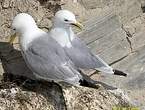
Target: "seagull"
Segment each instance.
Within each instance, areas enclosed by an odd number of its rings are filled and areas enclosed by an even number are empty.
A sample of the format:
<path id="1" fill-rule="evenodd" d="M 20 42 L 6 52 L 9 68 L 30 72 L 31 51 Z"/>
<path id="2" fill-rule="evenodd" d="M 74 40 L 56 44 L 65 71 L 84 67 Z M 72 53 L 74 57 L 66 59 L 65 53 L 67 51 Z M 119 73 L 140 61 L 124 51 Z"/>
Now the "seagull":
<path id="1" fill-rule="evenodd" d="M 22 55 L 27 65 L 32 71 L 36 78 L 48 81 L 61 82 L 66 82 L 73 85 L 80 85 L 81 81 L 82 79 L 83 81 L 83 76 L 78 72 L 74 64 L 73 63 L 66 54 L 64 50 L 57 41 L 54 40 L 50 35 L 50 34 L 45 32 L 37 27 L 36 23 L 32 17 L 32 16 L 26 13 L 21 13 L 17 15 L 16 15 L 12 23 L 12 27 L 15 32 L 11 37 L 10 42 L 11 43 L 12 43 L 17 35 L 19 35 L 20 48 L 21 48 Z"/>
<path id="2" fill-rule="evenodd" d="M 111 74 L 118 75 L 126 76 L 127 74 L 121 71 L 117 70 L 114 69 L 110 66 L 98 56 L 93 54 L 89 49 L 85 43 L 79 38 L 77 36 L 73 31 L 72 28 L 72 26 L 75 26 L 81 29 L 83 28 L 83 25 L 77 21 L 75 15 L 71 12 L 67 10 L 59 10 L 55 15 L 53 21 L 53 25 L 50 31 L 51 38 L 52 37 L 57 41 L 65 51 L 66 53 L 75 65 L 77 68 L 86 69 L 92 69 L 96 70 L 100 72 Z"/>

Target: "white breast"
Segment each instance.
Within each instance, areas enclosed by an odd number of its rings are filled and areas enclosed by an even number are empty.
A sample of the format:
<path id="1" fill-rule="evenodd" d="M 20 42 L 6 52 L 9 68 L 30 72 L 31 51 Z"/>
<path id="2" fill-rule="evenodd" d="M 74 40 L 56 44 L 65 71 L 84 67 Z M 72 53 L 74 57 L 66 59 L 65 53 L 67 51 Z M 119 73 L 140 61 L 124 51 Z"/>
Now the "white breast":
<path id="1" fill-rule="evenodd" d="M 40 37 L 44 34 L 47 33 L 39 29 L 38 30 L 34 30 L 29 32 L 24 33 L 22 36 L 21 38 L 20 36 L 20 43 L 21 47 L 23 50 L 23 51 L 27 50 L 27 49 L 29 45 L 29 43 L 30 43 L 36 38 Z"/>
<path id="2" fill-rule="evenodd" d="M 68 33 L 67 34 L 66 30 L 58 28 L 54 28 L 56 29 L 52 29 L 50 32 L 51 37 L 52 37 L 63 47 L 67 46 L 69 48 L 72 46 L 70 40 Z"/>

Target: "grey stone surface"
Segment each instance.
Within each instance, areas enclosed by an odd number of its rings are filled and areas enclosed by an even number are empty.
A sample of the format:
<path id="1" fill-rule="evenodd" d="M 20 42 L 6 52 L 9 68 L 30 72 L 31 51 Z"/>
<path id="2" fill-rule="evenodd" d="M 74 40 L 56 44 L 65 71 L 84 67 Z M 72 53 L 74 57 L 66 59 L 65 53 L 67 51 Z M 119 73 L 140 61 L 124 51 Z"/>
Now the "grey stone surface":
<path id="1" fill-rule="evenodd" d="M 145 62 L 144 60 L 145 56 L 144 52 L 145 54 L 145 46 L 143 46 L 143 47 L 134 52 L 130 54 L 125 58 L 118 62 L 113 65 L 113 67 L 127 72 L 128 73 L 128 77 L 125 78 L 124 77 L 122 81 L 121 79 L 120 81 L 121 77 L 116 78 L 109 76 L 111 77 L 107 77 L 103 80 L 106 81 L 108 81 L 106 82 L 112 84 L 114 83 L 117 87 L 120 86 L 120 87 L 132 90 L 139 89 L 139 90 L 144 89 L 145 85 L 145 79 L 144 81 L 145 71 Z"/>
<path id="2" fill-rule="evenodd" d="M 139 106 L 143 108 L 144 106 L 145 108 L 145 93 L 145 88 L 144 90 L 145 84 L 145 65 L 145 60 L 144 62 L 145 56 L 145 46 L 143 46 L 136 51 L 130 54 L 125 58 L 118 62 L 113 65 L 113 67 L 117 69 L 122 70 L 128 73 L 128 76 L 125 78 L 121 77 L 109 76 L 100 77 L 99 81 L 100 80 L 104 82 L 113 86 L 119 87 L 125 90 L 128 94 L 132 100 L 133 101 Z"/>
<path id="3" fill-rule="evenodd" d="M 141 12 L 144 11 L 140 8 L 144 6 L 144 0 L 115 0 L 107 1 L 103 0 L 97 1 L 93 1 L 89 2 L 89 0 L 81 0 L 80 2 L 87 10 L 87 11 L 91 10 L 91 8 L 96 11 L 97 15 L 94 13 L 95 17 L 93 17 L 90 14 L 89 18 L 91 17 L 94 19 L 88 19 L 84 24 L 85 24 L 85 30 L 81 33 L 79 33 L 80 37 L 86 42 L 92 51 L 93 53 L 97 54 L 108 63 L 112 65 L 113 67 L 117 69 L 122 70 L 128 73 L 128 77 L 125 78 L 116 76 L 100 75 L 101 76 L 96 75 L 92 75 L 92 78 L 105 82 L 108 84 L 125 89 L 125 90 L 134 102 L 139 106 L 143 108 L 145 107 L 144 94 L 145 88 L 144 90 L 145 85 L 144 78 L 145 75 L 144 70 L 144 54 L 145 46 L 144 48 L 145 42 L 145 17 L 144 13 Z M 100 8 L 101 12 L 96 10 L 94 9 L 97 9 Z"/>
<path id="4" fill-rule="evenodd" d="M 125 23 L 129 21 L 137 16 L 139 16 L 142 12 L 141 7 L 140 9 L 141 5 L 142 2 L 142 5 L 144 0 L 90 0 L 92 1 L 86 0 L 80 0 L 79 2 L 86 8 L 88 12 L 92 12 L 90 11 L 94 10 L 96 11 L 92 14 L 96 15 L 94 14 L 97 13 L 97 9 L 99 8 L 103 10 L 104 10 L 108 9 L 107 10 L 111 8 L 113 8 L 113 9 L 119 17 L 121 22 L 124 23 Z M 87 17 L 90 18 L 90 17 L 91 16 Z M 102 13 L 101 11 L 100 14 Z"/>
<path id="5" fill-rule="evenodd" d="M 144 54 L 145 46 L 144 48 L 145 43 L 144 39 L 145 31 L 145 20 L 144 13 L 139 12 L 141 13 L 136 14 L 136 12 L 131 15 L 132 17 L 126 18 L 129 19 L 125 21 L 126 17 L 121 19 L 120 21 L 120 15 L 117 14 L 119 13 L 114 13 L 114 9 L 110 9 L 113 11 L 109 12 L 106 15 L 106 11 L 102 12 L 102 15 L 97 16 L 97 17 L 92 20 L 88 20 L 85 25 L 87 25 L 85 31 L 79 34 L 84 41 L 88 44 L 93 53 L 97 54 L 116 69 L 118 69 L 128 73 L 128 77 L 125 78 L 116 76 L 102 75 L 98 78 L 98 75 L 92 75 L 92 79 L 97 79 L 113 86 L 119 87 L 125 89 L 129 96 L 131 96 L 132 100 L 141 107 L 145 107 L 144 98 L 145 84 L 144 75 L 145 77 L 144 68 Z M 132 5 L 137 3 L 135 1 L 130 3 L 132 4 Z M 138 94 L 139 93 L 141 94 L 140 98 Z"/>
<path id="6" fill-rule="evenodd" d="M 126 34 L 122 28 L 121 24 L 118 17 L 113 10 L 108 10 L 110 11 L 105 11 L 102 15 L 95 17 L 85 23 L 86 26 L 84 31 L 83 32 L 79 34 L 81 38 L 85 41 L 95 54 L 97 54 L 108 63 L 110 64 L 121 58 L 122 58 L 129 54 L 131 49 L 130 50 L 130 46 L 126 38 L 127 37 Z"/>

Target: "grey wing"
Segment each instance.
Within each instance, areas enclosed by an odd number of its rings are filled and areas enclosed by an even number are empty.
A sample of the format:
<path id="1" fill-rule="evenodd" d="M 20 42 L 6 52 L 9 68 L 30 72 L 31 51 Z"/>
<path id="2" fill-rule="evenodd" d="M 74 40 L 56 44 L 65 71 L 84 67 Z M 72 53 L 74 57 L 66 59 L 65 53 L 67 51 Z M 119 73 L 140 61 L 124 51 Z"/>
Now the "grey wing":
<path id="1" fill-rule="evenodd" d="M 73 84 L 78 84 L 79 80 L 81 79 L 81 75 L 77 72 L 63 51 L 63 49 L 61 49 L 59 45 L 56 44 L 56 42 L 53 42 L 53 39 L 48 39 L 41 37 L 41 39 L 36 39 L 38 40 L 33 41 L 29 47 L 29 48 L 25 53 L 26 59 L 28 64 L 36 76 L 36 77 L 41 78 L 46 80 L 63 81 Z"/>
<path id="2" fill-rule="evenodd" d="M 77 67 L 89 69 L 95 69 L 99 71 L 101 71 L 107 73 L 113 74 L 114 73 L 112 68 L 106 63 L 98 56 L 91 53 L 91 52 L 85 43 L 82 41 L 76 36 L 72 41 L 72 47 L 70 48 L 66 48 L 65 46 L 65 49 L 67 52 L 69 56 L 75 64 Z"/>

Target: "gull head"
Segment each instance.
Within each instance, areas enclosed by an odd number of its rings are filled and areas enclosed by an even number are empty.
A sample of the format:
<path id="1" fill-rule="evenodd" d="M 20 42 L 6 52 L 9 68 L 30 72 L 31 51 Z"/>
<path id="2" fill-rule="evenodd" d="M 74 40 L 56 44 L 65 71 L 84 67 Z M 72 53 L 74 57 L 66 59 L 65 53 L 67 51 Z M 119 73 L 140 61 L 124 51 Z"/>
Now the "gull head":
<path id="1" fill-rule="evenodd" d="M 28 30 L 28 29 L 32 29 L 37 27 L 37 26 L 32 16 L 26 13 L 21 13 L 17 15 L 16 15 L 14 19 L 13 18 L 12 26 L 13 30 L 14 30 L 19 33 L 21 34 Z"/>
<path id="2" fill-rule="evenodd" d="M 11 37 L 9 42 L 12 44 L 15 38 L 17 33 L 21 35 L 25 33 L 27 31 L 33 30 L 37 28 L 37 26 L 35 22 L 35 21 L 32 16 L 26 13 L 21 13 L 17 15 L 16 15 L 13 20 L 12 23 L 12 28 L 14 32 L 14 33 Z"/>
<path id="3" fill-rule="evenodd" d="M 83 25 L 77 21 L 75 15 L 71 12 L 67 10 L 60 10 L 57 12 L 56 13 L 54 17 L 54 26 L 57 27 L 62 27 L 67 28 L 72 26 L 72 25 L 77 27 L 81 29 L 83 28 Z"/>

